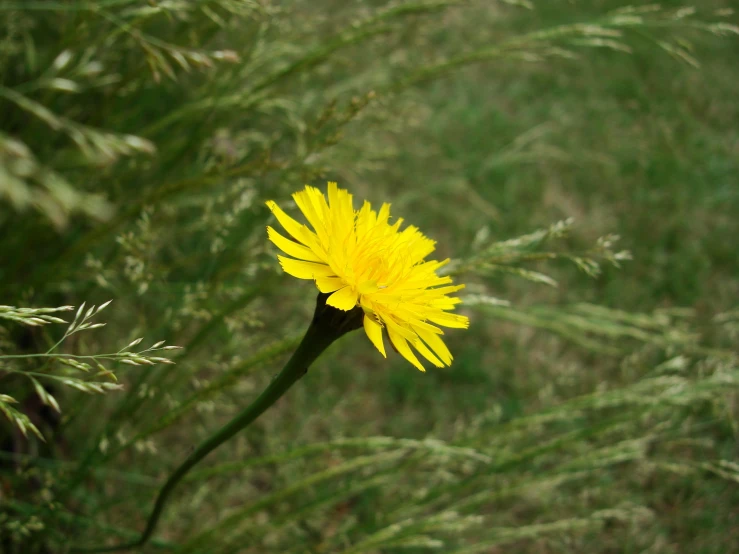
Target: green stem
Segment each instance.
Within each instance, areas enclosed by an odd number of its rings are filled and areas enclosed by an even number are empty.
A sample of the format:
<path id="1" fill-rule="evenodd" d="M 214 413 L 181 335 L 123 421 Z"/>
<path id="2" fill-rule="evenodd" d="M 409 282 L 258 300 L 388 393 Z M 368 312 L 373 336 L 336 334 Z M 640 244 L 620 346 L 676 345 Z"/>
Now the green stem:
<path id="1" fill-rule="evenodd" d="M 346 313 L 325 305 L 325 300 L 328 295 L 319 294 L 315 313 L 311 324 L 297 349 L 281 371 L 253 403 L 237 415 L 217 432 L 199 445 L 169 477 L 159 493 L 145 529 L 140 538 L 132 542 L 111 546 L 81 547 L 73 547 L 70 552 L 111 552 L 136 548 L 145 544 L 150 538 L 154 531 L 170 495 L 176 486 L 191 469 L 215 449 L 252 423 L 286 393 L 288 389 L 306 373 L 309 367 L 329 345 L 344 334 L 361 326 L 362 308 L 356 308 Z"/>
<path id="2" fill-rule="evenodd" d="M 47 353 L 16 354 L 12 355 L 1 355 L 0 359 L 13 359 L 36 358 L 58 358 L 81 359 L 92 359 L 121 360 L 121 352 L 104 354 L 89 355 L 56 354 L 47 352 Z M 147 351 L 143 351 L 135 354 L 141 354 Z M 52 349 L 56 348 L 56 344 Z"/>

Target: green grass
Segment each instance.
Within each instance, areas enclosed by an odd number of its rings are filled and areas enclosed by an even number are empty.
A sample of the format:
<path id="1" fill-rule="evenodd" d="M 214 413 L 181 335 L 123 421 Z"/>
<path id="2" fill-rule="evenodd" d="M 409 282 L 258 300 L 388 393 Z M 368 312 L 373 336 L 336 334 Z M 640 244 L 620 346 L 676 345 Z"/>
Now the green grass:
<path id="1" fill-rule="evenodd" d="M 736 390 L 736 314 L 714 318 L 735 308 L 739 282 L 738 234 L 739 110 L 735 97 L 739 40 L 648 13 L 644 24 L 623 27 L 603 17 L 624 2 L 537 2 L 534 11 L 501 3 L 401 3 L 287 2 L 277 6 L 212 0 L 189 10 L 131 13 L 132 0 L 99 12 L 59 11 L 65 3 L 31 3 L 41 9 L 0 9 L 0 169 L 19 179 L 0 181 L 0 304 L 35 307 L 114 301 L 99 317 L 108 327 L 72 336 L 61 348 L 66 353 L 114 352 L 137 337 L 186 347 L 172 354 L 177 366 L 110 365 L 127 390 L 92 396 L 55 386 L 63 417 L 57 426 L 38 422 L 48 444 L 26 441 L 4 425 L 1 474 L 7 506 L 0 509 L 0 547 L 10 552 L 63 552 L 72 544 L 116 544 L 140 533 L 159 486 L 192 448 L 248 404 L 279 369 L 311 317 L 315 288 L 280 274 L 263 229 L 270 221 L 265 199 L 287 203 L 289 192 L 331 179 L 375 203 L 391 201 L 394 212 L 438 241 L 439 256 L 470 262 L 458 279 L 469 284 L 466 293 L 508 300 L 511 306 L 467 305 L 471 329 L 447 334 L 456 360 L 451 368 L 419 373 L 392 351 L 385 361 L 358 332 L 334 345 L 295 388 L 261 419 L 203 462 L 177 492 L 148 551 L 236 553 L 267 552 L 588 552 L 725 553 L 737 542 Z M 15 407 L 38 419 L 40 406 L 22 373 L 33 370 L 89 378 L 55 363 L 46 367 L 3 359 L 0 391 L 22 401 Z M 44 352 L 61 336 L 62 325 L 31 329 L 0 318 L 0 354 Z M 525 34 L 585 21 L 624 31 L 617 40 L 632 51 L 584 47 L 580 30 L 545 40 Z M 526 248 L 507 247 L 511 259 L 490 267 L 486 247 L 574 216 L 572 232 Z M 109 136 L 89 139 L 99 148 L 88 153 L 71 141 L 67 121 L 151 140 L 128 149 Z M 67 47 L 76 54 L 58 76 L 81 83 L 77 94 L 31 85 Z M 616 269 L 592 246 L 610 232 L 634 257 Z M 714 0 L 683 21 L 719 21 L 731 2 Z M 566 257 L 580 254 L 601 260 L 602 272 L 592 279 Z M 671 57 L 654 39 L 683 46 L 701 68 Z M 84 44 L 105 70 L 82 75 Z M 521 269 L 541 271 L 557 280 L 558 288 L 526 279 Z M 38 105 L 68 119 L 51 130 Z M 37 104 L 23 110 L 5 91 L 18 91 Z M 532 251 L 559 254 L 546 262 L 520 259 Z M 34 159 L 6 145 L 8 137 L 26 144 Z M 51 172 L 66 179 L 71 190 L 53 185 Z M 583 308 L 584 302 L 630 313 Z"/>

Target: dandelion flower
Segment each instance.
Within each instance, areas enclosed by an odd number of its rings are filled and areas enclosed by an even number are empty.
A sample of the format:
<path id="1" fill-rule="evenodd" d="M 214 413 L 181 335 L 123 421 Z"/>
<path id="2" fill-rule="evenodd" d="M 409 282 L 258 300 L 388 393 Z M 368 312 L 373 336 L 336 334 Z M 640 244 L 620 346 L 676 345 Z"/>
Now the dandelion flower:
<path id="1" fill-rule="evenodd" d="M 331 181 L 328 185 L 328 201 L 320 190 L 309 186 L 293 195 L 294 200 L 312 228 L 300 223 L 281 210 L 274 201 L 268 201 L 267 205 L 291 239 L 284 236 L 271 227 L 267 227 L 269 239 L 289 257 L 277 256 L 285 273 L 300 279 L 313 280 L 321 293 L 330 293 L 325 304 L 347 312 L 358 306 L 364 311 L 363 325 L 367 336 L 380 353 L 386 357 L 383 335 L 383 328 L 398 353 L 420 370 L 425 370 L 413 350 L 437 367 L 450 366 L 453 358 L 440 336 L 444 334 L 440 327 L 468 328 L 468 317 L 450 313 L 461 300 L 448 295 L 462 289 L 465 285 L 453 285 L 450 277 L 437 275 L 437 270 L 450 261 L 427 261 L 426 257 L 435 250 L 435 242 L 425 236 L 414 226 L 408 226 L 401 230 L 402 218 L 390 223 L 390 205 L 385 202 L 377 213 L 366 200 L 359 211 L 354 209 L 352 195 Z"/>

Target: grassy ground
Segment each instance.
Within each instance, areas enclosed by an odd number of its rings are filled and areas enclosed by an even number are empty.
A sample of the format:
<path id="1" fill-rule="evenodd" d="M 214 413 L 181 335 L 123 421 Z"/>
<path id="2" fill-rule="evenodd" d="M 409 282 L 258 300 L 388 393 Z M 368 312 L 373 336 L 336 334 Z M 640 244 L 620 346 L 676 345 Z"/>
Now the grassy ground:
<path id="1" fill-rule="evenodd" d="M 436 60 L 558 25 L 596 21 L 621 2 L 540 1 L 533 10 L 485 1 L 401 21 L 386 38 L 348 47 L 308 74 L 272 83 L 255 107 L 242 98 L 230 109 L 217 108 L 239 82 L 251 87 L 251 75 L 197 73 L 137 91 L 135 104 L 121 91 L 98 99 L 104 107 L 69 112 L 92 124 L 143 135 L 159 146 L 160 155 L 95 170 L 79 167 L 77 159 L 49 153 L 37 129 L 24 134 L 60 172 L 91 190 L 105 190 L 121 216 L 97 225 L 74 218 L 65 231 L 55 230 L 40 217 L 2 215 L 2 248 L 16 256 L 0 270 L 11 304 L 47 305 L 113 299 L 106 339 L 79 339 L 69 351 L 103 350 L 140 336 L 188 346 L 175 369 L 119 372 L 131 392 L 115 405 L 112 394 L 83 401 L 62 393 L 67 418 L 45 458 L 86 463 L 81 487 L 65 489 L 76 477 L 74 466 L 49 488 L 71 514 L 111 525 L 95 530 L 88 519 L 58 520 L 38 508 L 56 527 L 37 543 L 68 544 L 70 534 L 111 542 L 141 528 L 158 484 L 195 444 L 247 403 L 275 373 L 310 316 L 314 289 L 278 274 L 263 235 L 268 216 L 260 201 L 271 198 L 285 202 L 291 190 L 332 179 L 375 202 L 392 201 L 394 211 L 439 241 L 440 255 L 467 259 L 491 241 L 506 240 L 572 216 L 576 224 L 557 251 L 584 251 L 603 235 L 616 232 L 634 259 L 593 279 L 564 259 L 524 265 L 556 277 L 558 288 L 501 273 L 464 275 L 472 292 L 509 300 L 514 307 L 464 308 L 473 321 L 470 331 L 450 333 L 453 368 L 417 373 L 397 355 L 385 362 L 358 334 L 340 342 L 274 410 L 206 461 L 222 473 L 194 475 L 174 502 L 157 536 L 180 546 L 177 552 L 677 552 L 725 553 L 739 543 L 737 467 L 715 466 L 716 460 L 736 461 L 736 397 L 723 395 L 709 376 L 729 374 L 726 360 L 707 359 L 697 350 L 618 330 L 589 343 L 605 316 L 578 329 L 563 322 L 578 301 L 646 314 L 678 307 L 694 308 L 694 316 L 641 320 L 632 327 L 662 337 L 691 327 L 713 348 L 732 348 L 732 340 L 711 324 L 714 314 L 734 308 L 739 290 L 739 258 L 733 237 L 739 235 L 739 106 L 736 101 L 738 40 L 678 26 L 673 31 L 692 42 L 699 69 L 675 59 L 651 40 L 662 28 L 628 30 L 624 39 L 632 53 L 565 43 L 577 57 L 549 57 L 530 62 L 510 56 L 470 65 L 391 94 L 393 84 Z M 342 2 L 290 3 L 265 40 L 275 51 L 297 54 L 341 30 L 358 14 Z M 217 35 L 217 46 L 246 52 L 259 24 Z M 373 436 L 434 441 L 487 455 L 485 464 L 468 452 L 446 451 L 435 443 L 373 444 Z M 182 44 L 188 37 L 187 24 L 159 23 L 141 27 L 153 35 L 172 31 Z M 201 112 L 188 113 L 170 109 L 202 98 L 216 99 Z M 3 133 L 22 133 L 22 118 L 7 112 Z M 708 18 L 731 2 L 711 1 L 697 14 Z M 282 67 L 262 51 L 252 69 Z M 325 445 L 308 455 L 293 450 L 313 443 Z M 682 353 L 685 365 L 659 366 Z M 147 70 L 127 58 L 131 76 Z M 39 332 L 30 342 L 43 345 L 52 338 Z M 17 254 L 33 247 L 38 261 Z M 385 5 L 368 1 L 359 11 Z"/>

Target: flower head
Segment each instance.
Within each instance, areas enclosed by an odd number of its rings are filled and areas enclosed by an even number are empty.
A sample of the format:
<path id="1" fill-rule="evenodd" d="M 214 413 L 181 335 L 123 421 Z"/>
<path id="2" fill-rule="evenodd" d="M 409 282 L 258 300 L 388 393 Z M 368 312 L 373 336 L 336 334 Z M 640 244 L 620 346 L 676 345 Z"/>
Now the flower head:
<path id="1" fill-rule="evenodd" d="M 330 293 L 325 304 L 347 312 L 358 306 L 364 311 L 364 328 L 368 337 L 381 354 L 386 357 L 383 339 L 383 328 L 397 351 L 418 369 L 425 370 L 412 349 L 438 367 L 451 364 L 452 356 L 441 338 L 443 331 L 438 327 L 468 328 L 468 317 L 449 313 L 462 300 L 448 296 L 465 286 L 453 285 L 450 277 L 437 275 L 436 271 L 450 261 L 425 261 L 426 257 L 435 250 L 435 242 L 426 237 L 414 226 L 408 226 L 401 230 L 402 218 L 390 224 L 390 205 L 385 202 L 377 213 L 366 200 L 359 211 L 354 209 L 352 195 L 334 183 L 328 183 L 328 200 L 317 188 L 307 187 L 292 196 L 313 230 L 291 218 L 272 201 L 266 203 L 293 241 L 267 226 L 269 239 L 289 257 L 278 256 L 282 269 L 296 278 L 314 280 L 321 293 Z"/>

